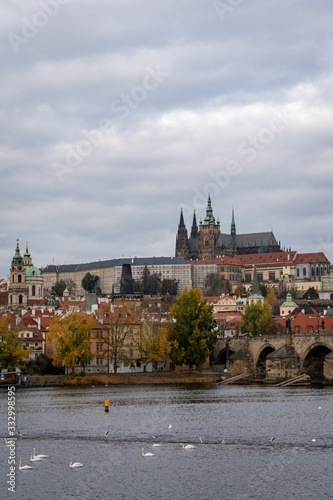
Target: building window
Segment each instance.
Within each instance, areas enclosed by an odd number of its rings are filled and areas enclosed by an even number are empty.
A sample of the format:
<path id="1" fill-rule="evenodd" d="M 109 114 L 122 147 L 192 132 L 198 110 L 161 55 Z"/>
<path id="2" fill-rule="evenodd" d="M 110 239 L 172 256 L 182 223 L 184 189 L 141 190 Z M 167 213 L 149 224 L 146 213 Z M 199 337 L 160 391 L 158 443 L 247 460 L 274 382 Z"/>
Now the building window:
<path id="1" fill-rule="evenodd" d="M 299 277 L 300 273 L 299 272 L 299 268 L 297 268 L 297 277 Z"/>
<path id="2" fill-rule="evenodd" d="M 20 273 L 18 276 L 18 283 L 21 283 L 22 279 L 22 277 Z"/>
<path id="3" fill-rule="evenodd" d="M 32 285 L 32 296 L 35 296 L 35 285 Z"/>
<path id="4" fill-rule="evenodd" d="M 306 275 L 306 269 L 307 268 L 303 267 L 303 277 L 307 276 Z M 312 270 L 312 275 L 313 273 L 313 268 Z"/>
<path id="5" fill-rule="evenodd" d="M 269 280 L 273 281 L 274 279 L 275 281 L 275 272 L 269 272 Z"/>
<path id="6" fill-rule="evenodd" d="M 22 304 L 23 303 L 23 299 L 22 295 L 19 295 L 19 304 Z"/>

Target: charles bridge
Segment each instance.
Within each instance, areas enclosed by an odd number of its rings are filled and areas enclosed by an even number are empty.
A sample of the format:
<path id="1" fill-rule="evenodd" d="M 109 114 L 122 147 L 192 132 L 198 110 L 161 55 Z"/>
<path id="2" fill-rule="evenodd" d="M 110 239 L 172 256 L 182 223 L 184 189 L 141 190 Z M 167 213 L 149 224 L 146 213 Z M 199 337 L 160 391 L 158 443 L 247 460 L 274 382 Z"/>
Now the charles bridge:
<path id="1" fill-rule="evenodd" d="M 313 382 L 324 382 L 333 383 L 333 332 L 320 331 L 308 333 L 291 333 L 272 335 L 254 336 L 248 335 L 223 339 L 218 340 L 215 349 L 215 369 L 221 373 L 226 365 L 228 372 L 228 376 L 234 376 L 246 373 L 254 380 L 268 382 L 274 382 L 304 374 L 308 374 Z"/>

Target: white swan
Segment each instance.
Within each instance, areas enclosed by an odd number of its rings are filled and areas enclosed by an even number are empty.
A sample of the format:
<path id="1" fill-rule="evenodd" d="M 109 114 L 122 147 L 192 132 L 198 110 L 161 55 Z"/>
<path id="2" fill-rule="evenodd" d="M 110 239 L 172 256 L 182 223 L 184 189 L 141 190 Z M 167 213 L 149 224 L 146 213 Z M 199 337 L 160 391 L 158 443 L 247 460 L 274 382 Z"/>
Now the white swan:
<path id="1" fill-rule="evenodd" d="M 203 442 L 201 436 L 199 436 L 199 439 L 202 444 Z"/>
<path id="2" fill-rule="evenodd" d="M 153 453 L 147 452 L 149 453 L 144 453 L 144 448 L 142 448 L 142 456 L 146 457 L 150 457 L 154 455 Z"/>
<path id="3" fill-rule="evenodd" d="M 33 467 L 28 465 L 26 465 L 22 466 L 21 463 L 21 458 L 17 459 L 19 460 L 19 470 L 26 470 L 33 469 Z"/>
<path id="4" fill-rule="evenodd" d="M 32 456 L 32 452 L 30 452 L 30 461 L 33 462 L 41 461 L 44 459 L 37 456 L 35 457 Z"/>
<path id="5" fill-rule="evenodd" d="M 33 452 L 33 458 L 39 458 L 41 459 L 46 458 L 49 456 L 42 454 L 40 454 L 36 455 L 35 452 L 35 448 L 32 448 Z"/>
<path id="6" fill-rule="evenodd" d="M 170 431 L 172 428 L 172 424 L 168 424 L 170 425 L 168 427 Z"/>
<path id="7" fill-rule="evenodd" d="M 70 459 L 70 468 L 76 468 L 81 467 L 84 465 L 78 462 L 73 463 L 71 457 Z"/>
<path id="8" fill-rule="evenodd" d="M 158 443 L 155 443 L 151 446 L 155 447 L 159 447 L 162 445 Z"/>
<path id="9" fill-rule="evenodd" d="M 107 437 L 108 433 L 109 435 L 109 430 L 108 430 L 104 433 L 104 437 Z"/>
<path id="10" fill-rule="evenodd" d="M 182 445 L 183 449 L 193 449 L 196 447 L 193 445 L 189 444 L 185 446 L 184 443 L 179 443 L 181 447 Z"/>

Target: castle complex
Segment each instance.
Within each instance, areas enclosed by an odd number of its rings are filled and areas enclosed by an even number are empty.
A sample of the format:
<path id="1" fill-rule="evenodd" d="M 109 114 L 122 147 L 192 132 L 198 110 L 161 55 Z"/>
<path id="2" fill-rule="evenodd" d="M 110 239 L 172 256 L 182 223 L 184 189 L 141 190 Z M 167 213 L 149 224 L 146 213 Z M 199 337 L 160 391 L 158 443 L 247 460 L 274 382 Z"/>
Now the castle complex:
<path id="1" fill-rule="evenodd" d="M 190 237 L 188 235 L 183 216 L 182 209 L 176 240 L 176 251 L 175 255 L 190 260 L 212 260 L 218 257 L 224 256 L 233 257 L 236 255 L 281 252 L 280 245 L 272 232 L 252 233 L 237 235 L 234 212 L 232 209 L 232 218 L 230 235 L 221 233 L 220 225 L 220 221 L 214 218 L 210 195 L 209 193 L 205 219 L 199 221 L 199 229 L 197 224 L 195 212 L 194 213 Z"/>

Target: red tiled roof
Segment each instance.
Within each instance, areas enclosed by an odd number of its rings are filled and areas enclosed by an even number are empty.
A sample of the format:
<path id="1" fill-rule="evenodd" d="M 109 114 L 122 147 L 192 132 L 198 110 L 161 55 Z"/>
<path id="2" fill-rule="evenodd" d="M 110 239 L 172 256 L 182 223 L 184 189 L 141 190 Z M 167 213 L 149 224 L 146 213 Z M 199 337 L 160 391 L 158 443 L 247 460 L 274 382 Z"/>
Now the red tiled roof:
<path id="1" fill-rule="evenodd" d="M 205 265 L 209 264 L 224 265 L 230 265 L 241 266 L 241 261 L 238 259 L 226 257 L 222 257 L 211 260 L 190 260 L 189 262 L 194 265 Z"/>
<path id="2" fill-rule="evenodd" d="M 323 252 L 317 252 L 315 253 L 310 253 L 298 254 L 295 260 L 295 264 L 304 263 L 326 263 L 330 264 L 330 262 L 326 257 Z"/>
<path id="3" fill-rule="evenodd" d="M 294 260 L 297 253 L 296 251 L 291 251 L 289 252 L 279 252 L 250 254 L 242 255 L 238 256 L 243 266 L 253 266 L 255 260 L 257 266 L 272 264 L 276 264 L 291 265 Z"/>

